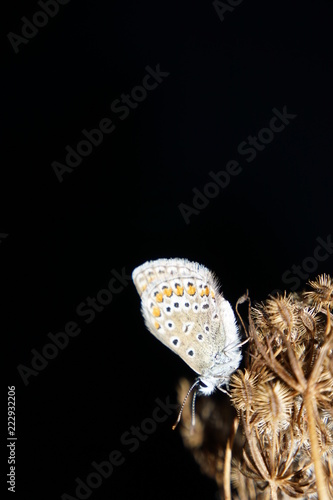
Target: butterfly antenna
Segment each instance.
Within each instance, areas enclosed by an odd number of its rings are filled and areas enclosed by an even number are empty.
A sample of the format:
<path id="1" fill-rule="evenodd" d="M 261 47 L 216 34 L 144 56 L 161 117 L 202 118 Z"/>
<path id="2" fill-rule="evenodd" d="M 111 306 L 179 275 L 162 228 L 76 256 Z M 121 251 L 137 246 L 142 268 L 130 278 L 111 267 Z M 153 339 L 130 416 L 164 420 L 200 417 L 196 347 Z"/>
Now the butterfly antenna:
<path id="1" fill-rule="evenodd" d="M 195 425 L 195 405 L 197 394 L 198 391 L 196 389 L 193 394 L 192 404 L 192 408 L 191 425 L 193 429 Z"/>
<path id="2" fill-rule="evenodd" d="M 197 384 L 199 383 L 199 380 L 196 380 L 192 385 L 188 391 L 184 399 L 179 412 L 178 415 L 177 419 L 174 425 L 172 426 L 172 430 L 175 430 L 177 426 L 180 421 L 182 413 L 189 395 Z M 193 412 L 192 414 L 192 423 L 193 421 Z M 192 412 L 193 410 L 193 405 L 192 407 Z M 195 402 L 195 398 L 193 398 L 194 400 Z M 196 396 L 196 391 L 195 394 Z"/>

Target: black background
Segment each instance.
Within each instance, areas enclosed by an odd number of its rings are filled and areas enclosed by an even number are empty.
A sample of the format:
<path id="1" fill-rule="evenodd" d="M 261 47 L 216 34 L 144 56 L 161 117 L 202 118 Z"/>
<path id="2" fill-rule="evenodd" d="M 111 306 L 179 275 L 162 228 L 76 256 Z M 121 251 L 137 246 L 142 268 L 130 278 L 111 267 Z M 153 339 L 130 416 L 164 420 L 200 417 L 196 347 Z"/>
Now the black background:
<path id="1" fill-rule="evenodd" d="M 75 312 L 80 303 L 107 286 L 113 269 L 130 275 L 134 268 L 147 260 L 163 257 L 184 257 L 205 264 L 219 275 L 225 296 L 234 304 L 248 287 L 252 300 L 262 300 L 273 290 L 291 287 L 281 275 L 313 254 L 319 237 L 325 240 L 332 232 L 332 1 L 272 2 L 243 1 L 221 21 L 211 1 L 70 1 L 16 53 L 6 35 L 10 32 L 21 35 L 23 15 L 30 19 L 40 8 L 36 2 L 15 2 L 15 9 L 3 17 L 4 54 L 1 191 L 1 287 L 4 293 L 2 337 L 9 341 L 6 355 L 8 366 L 3 399 L 10 385 L 17 386 L 16 498 L 59 499 L 64 492 L 75 497 L 75 478 L 85 479 L 93 471 L 92 462 L 106 460 L 112 450 L 118 449 L 126 459 L 88 498 L 97 499 L 216 498 L 215 483 L 201 475 L 198 467 L 183 446 L 179 433 L 170 431 L 176 412 L 132 452 L 121 441 L 122 434 L 152 416 L 158 398 L 175 402 L 177 380 L 184 375 L 195 377 L 189 368 L 145 330 L 138 297 L 131 280 L 89 324 Z M 117 127 L 60 183 L 51 165 L 54 161 L 64 163 L 67 145 L 74 147 L 83 139 L 82 129 L 95 129 L 102 118 L 110 118 Z M 61 332 L 68 321 L 77 321 L 82 331 L 37 375 L 31 375 L 26 386 L 16 367 L 21 364 L 31 368 L 31 348 L 41 352 L 49 340 L 46 334 Z M 220 172 L 229 160 L 238 160 L 243 170 L 186 225 L 178 204 L 193 205 L 193 187 L 202 192 L 210 180 L 209 171 Z M 282 109 L 298 116 L 250 162 L 236 151 L 240 143 L 269 125 L 273 108 Z M 112 102 L 142 83 L 147 67 L 157 68 L 170 74 L 123 120 L 109 108 Z M 322 272 L 332 272 L 332 255 L 305 274 L 313 277 Z"/>

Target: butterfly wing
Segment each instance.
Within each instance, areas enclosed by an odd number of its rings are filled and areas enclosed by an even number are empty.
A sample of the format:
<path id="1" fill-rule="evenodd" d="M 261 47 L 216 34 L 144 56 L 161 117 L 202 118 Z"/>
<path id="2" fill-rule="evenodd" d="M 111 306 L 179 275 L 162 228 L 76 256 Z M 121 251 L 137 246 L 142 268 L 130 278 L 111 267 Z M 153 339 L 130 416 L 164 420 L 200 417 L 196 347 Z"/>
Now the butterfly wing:
<path id="1" fill-rule="evenodd" d="M 217 281 L 213 273 L 203 266 L 183 259 L 160 259 L 155 261 L 147 262 L 133 271 L 133 280 L 142 301 L 142 313 L 148 330 L 160 341 L 178 355 L 196 372 L 200 375 L 211 371 L 216 367 L 216 354 L 224 349 L 227 339 L 227 331 L 223 316 L 224 312 L 228 314 L 228 322 L 235 320 L 230 305 L 219 292 Z"/>

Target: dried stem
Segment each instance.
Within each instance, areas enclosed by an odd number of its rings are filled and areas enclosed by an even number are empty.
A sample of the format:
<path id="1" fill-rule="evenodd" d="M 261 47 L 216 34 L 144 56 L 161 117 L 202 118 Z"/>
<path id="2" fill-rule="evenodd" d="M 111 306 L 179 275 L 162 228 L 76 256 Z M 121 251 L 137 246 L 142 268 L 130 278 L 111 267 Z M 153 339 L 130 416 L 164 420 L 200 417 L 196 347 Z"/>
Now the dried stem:
<path id="1" fill-rule="evenodd" d="M 316 428 L 316 424 L 314 414 L 314 409 L 315 395 L 313 390 L 313 386 L 309 385 L 308 389 L 304 395 L 304 402 L 307 414 L 308 425 L 308 429 L 311 446 L 311 453 L 314 465 L 316 478 L 316 482 L 318 495 L 319 500 L 329 500 L 327 489 L 325 483 L 325 478 L 321 461 L 320 451 L 317 437 Z"/>
<path id="2" fill-rule="evenodd" d="M 231 477 L 230 479 L 231 471 L 231 467 L 232 449 L 234 440 L 238 427 L 239 423 L 239 419 L 236 417 L 234 420 L 232 429 L 229 437 L 227 442 L 225 454 L 224 464 L 223 479 L 223 483 L 225 500 L 232 500 L 231 491 Z"/>
<path id="3" fill-rule="evenodd" d="M 274 500 L 278 500 L 277 491 L 277 487 L 275 483 L 271 483 L 270 485 L 271 493 L 271 499 Z"/>

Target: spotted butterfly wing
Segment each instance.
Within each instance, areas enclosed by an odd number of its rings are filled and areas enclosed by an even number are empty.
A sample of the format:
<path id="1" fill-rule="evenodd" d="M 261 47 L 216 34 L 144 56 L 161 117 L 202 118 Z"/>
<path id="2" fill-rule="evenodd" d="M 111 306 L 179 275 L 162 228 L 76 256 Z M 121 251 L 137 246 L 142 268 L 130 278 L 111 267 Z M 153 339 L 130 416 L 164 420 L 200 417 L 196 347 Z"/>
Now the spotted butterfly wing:
<path id="1" fill-rule="evenodd" d="M 142 313 L 147 327 L 152 334 L 179 356 L 196 372 L 201 375 L 202 380 L 209 378 L 213 380 L 212 384 L 214 387 L 227 382 L 230 375 L 239 365 L 240 354 L 231 358 L 225 353 L 225 348 L 230 345 L 238 343 L 238 335 L 233 312 L 230 305 L 219 292 L 217 281 L 213 273 L 203 266 L 185 259 L 159 259 L 154 261 L 147 262 L 134 270 L 132 275 L 134 283 L 142 301 Z"/>

